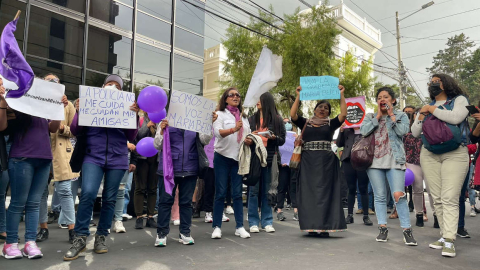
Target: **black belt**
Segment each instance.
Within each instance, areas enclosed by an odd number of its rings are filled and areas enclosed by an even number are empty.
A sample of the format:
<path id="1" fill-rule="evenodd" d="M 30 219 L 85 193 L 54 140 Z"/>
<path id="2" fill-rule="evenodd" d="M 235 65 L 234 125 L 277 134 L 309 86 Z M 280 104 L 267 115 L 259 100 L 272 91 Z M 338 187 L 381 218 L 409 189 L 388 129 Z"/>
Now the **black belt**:
<path id="1" fill-rule="evenodd" d="M 330 142 L 326 141 L 310 141 L 312 142 L 307 142 L 303 144 L 302 150 L 309 150 L 314 151 L 321 150 L 328 151 L 332 151 L 331 144 Z"/>

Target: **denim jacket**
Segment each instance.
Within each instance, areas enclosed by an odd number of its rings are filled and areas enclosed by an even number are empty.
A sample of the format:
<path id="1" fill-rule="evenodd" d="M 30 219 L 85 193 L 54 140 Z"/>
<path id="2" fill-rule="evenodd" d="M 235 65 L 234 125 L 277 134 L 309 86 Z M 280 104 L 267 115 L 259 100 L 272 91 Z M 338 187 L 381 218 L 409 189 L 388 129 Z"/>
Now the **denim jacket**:
<path id="1" fill-rule="evenodd" d="M 403 136 L 408 133 L 410 128 L 408 116 L 404 113 L 400 111 L 394 110 L 394 114 L 397 122 L 393 123 L 390 117 L 386 117 L 386 124 L 388 133 L 389 143 L 393 153 L 396 163 L 402 165 L 406 163 L 406 158 L 403 141 Z M 368 136 L 378 128 L 379 124 L 378 120 L 376 119 L 377 113 L 373 114 L 368 114 L 365 118 L 360 129 L 361 133 L 364 137 Z"/>

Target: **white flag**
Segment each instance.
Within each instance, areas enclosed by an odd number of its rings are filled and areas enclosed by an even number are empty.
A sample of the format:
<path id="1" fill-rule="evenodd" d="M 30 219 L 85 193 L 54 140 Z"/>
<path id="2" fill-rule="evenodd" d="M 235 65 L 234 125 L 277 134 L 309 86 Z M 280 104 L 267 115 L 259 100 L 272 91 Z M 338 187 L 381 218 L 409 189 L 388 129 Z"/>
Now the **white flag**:
<path id="1" fill-rule="evenodd" d="M 268 91 L 277 85 L 278 80 L 282 78 L 282 57 L 274 54 L 264 45 L 260 56 L 249 86 L 244 103 L 244 107 L 251 107 L 255 106 L 259 99 L 262 94 Z"/>

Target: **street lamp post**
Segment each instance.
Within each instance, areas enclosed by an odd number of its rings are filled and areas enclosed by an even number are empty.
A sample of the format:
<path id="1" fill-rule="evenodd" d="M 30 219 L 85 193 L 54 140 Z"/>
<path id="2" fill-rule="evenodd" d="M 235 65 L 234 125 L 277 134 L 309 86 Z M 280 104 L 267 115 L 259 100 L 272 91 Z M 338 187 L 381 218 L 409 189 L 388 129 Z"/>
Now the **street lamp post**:
<path id="1" fill-rule="evenodd" d="M 400 29 L 399 22 L 415 14 L 416 13 L 421 11 L 433 5 L 435 1 L 432 1 L 428 3 L 421 6 L 421 9 L 412 13 L 408 15 L 402 19 L 399 19 L 399 15 L 397 10 L 396 15 L 396 31 L 397 47 L 398 63 L 398 67 L 400 90 L 400 97 L 399 95 L 401 109 L 405 108 L 405 102 L 404 95 L 406 95 L 407 87 L 406 82 L 407 78 L 406 74 L 406 70 L 402 60 L 401 49 L 401 42 Z"/>

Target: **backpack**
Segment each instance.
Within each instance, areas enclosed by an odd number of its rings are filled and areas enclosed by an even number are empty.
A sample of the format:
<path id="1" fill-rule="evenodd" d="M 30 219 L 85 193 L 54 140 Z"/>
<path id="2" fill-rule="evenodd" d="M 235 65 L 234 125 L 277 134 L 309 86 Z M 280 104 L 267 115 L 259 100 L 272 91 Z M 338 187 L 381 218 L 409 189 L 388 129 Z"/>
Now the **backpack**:
<path id="1" fill-rule="evenodd" d="M 248 186 L 254 186 L 257 184 L 261 177 L 261 163 L 260 159 L 256 153 L 255 150 L 255 143 L 250 146 L 251 151 L 252 155 L 251 153 L 250 169 L 248 174 L 242 176 L 242 183 Z"/>
<path id="2" fill-rule="evenodd" d="M 422 126 L 422 141 L 425 148 L 429 151 L 435 154 L 443 154 L 455 150 L 463 143 L 467 144 L 468 136 L 468 123 L 466 119 L 458 125 L 449 124 L 435 117 L 435 116 L 431 114 L 426 117 Z M 453 110 L 454 104 L 456 97 L 443 104 L 437 108 L 440 109 Z M 436 102 L 434 101 L 429 105 L 432 105 Z"/>

